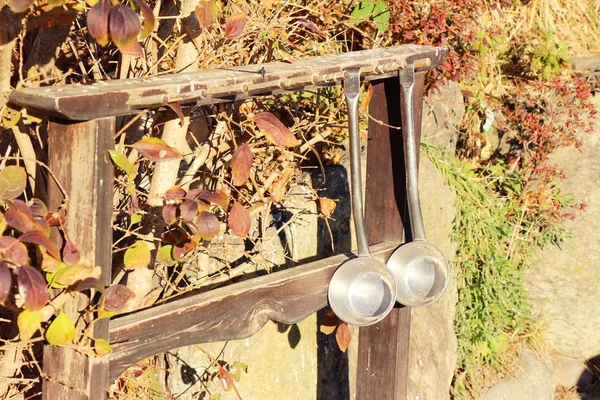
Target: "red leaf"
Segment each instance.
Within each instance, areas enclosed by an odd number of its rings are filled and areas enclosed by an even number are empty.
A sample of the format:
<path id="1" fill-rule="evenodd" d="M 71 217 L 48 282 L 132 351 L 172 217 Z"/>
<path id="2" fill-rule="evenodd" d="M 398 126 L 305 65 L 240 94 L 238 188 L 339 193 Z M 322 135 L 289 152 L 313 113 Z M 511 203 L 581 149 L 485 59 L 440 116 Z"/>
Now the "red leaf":
<path id="1" fill-rule="evenodd" d="M 226 193 L 221 190 L 210 191 L 208 190 L 202 190 L 194 197 L 217 205 L 225 210 L 228 204 L 228 198 Z"/>
<path id="2" fill-rule="evenodd" d="M 348 327 L 347 323 L 342 322 L 338 327 L 336 333 L 336 340 L 341 351 L 346 352 L 349 345 L 351 341 L 351 334 Z"/>
<path id="3" fill-rule="evenodd" d="M 187 224 L 192 230 L 195 235 L 200 238 L 209 240 L 214 236 L 218 234 L 220 230 L 220 224 L 215 214 L 211 213 L 212 212 L 202 211 L 192 223 Z"/>
<path id="4" fill-rule="evenodd" d="M 164 198 L 165 196 L 165 201 L 170 202 L 175 202 L 177 203 L 181 201 L 186 195 L 186 194 L 185 190 L 178 186 L 172 186 L 172 187 L 168 189 L 165 193 Z"/>
<path id="5" fill-rule="evenodd" d="M 185 255 L 191 251 L 196 247 L 196 243 L 193 242 L 193 241 L 189 241 L 177 246 L 173 246 L 173 259 L 177 261 L 181 260 Z"/>
<path id="6" fill-rule="evenodd" d="M 248 181 L 249 177 L 250 169 L 253 162 L 253 156 L 249 146 L 246 142 L 236 149 L 232 157 L 231 162 L 232 181 L 233 185 L 238 186 L 244 185 Z"/>
<path id="7" fill-rule="evenodd" d="M 104 309 L 108 311 L 118 312 L 123 309 L 127 302 L 131 299 L 135 297 L 135 293 L 125 286 L 120 284 L 113 284 L 106 289 L 104 295 Z"/>
<path id="8" fill-rule="evenodd" d="M 234 384 L 233 378 L 229 372 L 225 369 L 221 367 L 219 367 L 219 378 L 224 391 L 229 391 L 233 388 Z"/>
<path id="9" fill-rule="evenodd" d="M 230 39 L 236 38 L 241 35 L 245 27 L 246 23 L 246 15 L 243 13 L 228 16 L 226 20 L 225 38 Z"/>
<path id="10" fill-rule="evenodd" d="M 276 145 L 283 147 L 294 147 L 300 144 L 300 142 L 285 125 L 282 124 L 276 116 L 268 112 L 262 112 L 254 116 L 254 120 L 259 129 L 269 141 Z"/>
<path id="11" fill-rule="evenodd" d="M 48 301 L 48 296 L 45 279 L 37 269 L 27 266 L 17 268 L 18 291 L 24 302 L 24 307 L 32 311 L 36 311 L 45 306 Z"/>
<path id="12" fill-rule="evenodd" d="M 67 236 L 65 245 L 63 249 L 63 260 L 66 264 L 71 265 L 75 265 L 80 261 L 81 257 L 80 252 L 72 241 Z"/>
<path id="13" fill-rule="evenodd" d="M 162 211 L 162 215 L 164 220 L 167 225 L 171 225 L 175 223 L 177 220 L 177 206 L 174 204 L 168 204 L 163 207 Z"/>
<path id="14" fill-rule="evenodd" d="M 31 212 L 27 204 L 20 200 L 9 201 L 10 207 L 5 213 L 5 218 L 8 225 L 24 233 L 25 232 L 33 230 L 42 230 L 42 227 L 35 221 Z"/>
<path id="15" fill-rule="evenodd" d="M 104 294 L 105 290 L 104 286 L 101 281 L 97 278 L 93 277 L 89 277 L 80 281 L 77 285 L 75 289 L 75 290 L 79 291 L 83 291 L 87 290 L 94 289 Z"/>
<path id="16" fill-rule="evenodd" d="M 8 296 L 12 285 L 12 275 L 6 263 L 0 260 L 0 304 L 4 303 Z"/>
<path id="17" fill-rule="evenodd" d="M 109 14 L 112 7 L 109 1 L 105 0 L 101 0 L 93 6 L 88 12 L 87 17 L 87 25 L 89 34 L 96 40 L 96 42 L 102 46 L 106 46 L 109 41 Z"/>
<path id="18" fill-rule="evenodd" d="M 249 212 L 238 202 L 234 200 L 228 219 L 228 225 L 234 234 L 239 237 L 245 237 L 248 235 L 251 225 L 251 218 Z"/>
<path id="19" fill-rule="evenodd" d="M 19 239 L 21 242 L 35 244 L 44 247 L 49 254 L 56 259 L 60 259 L 60 253 L 57 247 L 52 243 L 48 237 L 44 235 L 41 231 L 33 230 L 24 233 L 20 235 Z"/>
<path id="20" fill-rule="evenodd" d="M 18 266 L 22 266 L 27 265 L 29 261 L 28 252 L 26 247 L 23 243 L 16 239 L 12 237 L 6 236 L 0 236 L 0 257 L 4 260 Z"/>
<path id="21" fill-rule="evenodd" d="M 337 316 L 332 312 L 328 312 L 323 318 L 321 321 L 320 327 L 320 331 L 325 334 L 328 335 L 334 332 L 336 327 L 337 327 L 340 322 Z"/>
<path id="22" fill-rule="evenodd" d="M 181 105 L 177 102 L 171 102 L 166 104 L 177 114 L 177 115 L 180 119 L 180 126 L 183 126 L 185 122 L 185 118 L 182 109 Z"/>
<path id="23" fill-rule="evenodd" d="M 131 56 L 140 58 L 144 56 L 144 52 L 139 42 L 135 41 L 132 42 L 126 45 L 119 45 L 118 47 L 121 53 L 127 55 L 131 55 Z"/>
<path id="24" fill-rule="evenodd" d="M 121 3 L 118 3 L 110 9 L 108 21 L 109 23 L 109 34 L 112 41 L 119 47 L 128 45 L 135 41 L 141 29 L 141 23 L 138 14 L 136 13 L 130 8 Z"/>
<path id="25" fill-rule="evenodd" d="M 144 138 L 132 145 L 132 147 L 136 149 L 145 157 L 151 161 L 157 162 L 180 159 L 182 157 L 180 152 L 175 148 L 171 147 L 161 140 L 157 138 Z"/>
<path id="26" fill-rule="evenodd" d="M 197 201 L 193 200 L 184 200 L 180 207 L 181 215 L 183 222 L 190 222 L 194 220 L 198 214 L 199 208 Z"/>
<path id="27" fill-rule="evenodd" d="M 49 226 L 65 226 L 66 224 L 66 217 L 57 213 L 48 212 L 45 216 L 45 220 L 48 222 Z"/>

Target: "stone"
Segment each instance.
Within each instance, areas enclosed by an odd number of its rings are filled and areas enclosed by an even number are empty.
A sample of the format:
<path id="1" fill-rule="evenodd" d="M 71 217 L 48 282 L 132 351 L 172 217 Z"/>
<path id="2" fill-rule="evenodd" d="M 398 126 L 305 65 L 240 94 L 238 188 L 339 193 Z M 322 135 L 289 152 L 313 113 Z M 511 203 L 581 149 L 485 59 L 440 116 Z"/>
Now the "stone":
<path id="1" fill-rule="evenodd" d="M 491 387 L 479 400 L 513 400 L 517 399 L 538 400 L 550 400 L 554 399 L 555 386 L 551 364 L 549 357 L 543 357 L 530 350 L 524 350 L 521 355 L 521 368 L 518 369 L 514 377 L 500 382 Z"/>
<path id="2" fill-rule="evenodd" d="M 465 107 L 459 82 L 449 81 L 424 98 L 423 110 L 422 129 L 422 139 L 430 143 L 444 147 L 453 155 L 456 151 L 456 146 L 459 134 L 459 128 L 465 112 Z"/>
<path id="3" fill-rule="evenodd" d="M 557 357 L 554 361 L 554 372 L 556 385 L 568 388 L 577 386 L 582 388 L 590 386 L 593 382 L 594 378 L 593 372 L 587 367 L 586 363 L 576 359 L 561 357 Z"/>
<path id="4" fill-rule="evenodd" d="M 416 400 L 441 400 L 450 398 L 450 390 L 456 364 L 457 340 L 454 331 L 454 318 L 458 296 L 456 282 L 452 278 L 445 293 L 434 303 L 426 307 L 411 309 L 411 331 L 408 392 L 408 398 Z M 438 247 L 450 261 L 456 253 L 456 244 L 450 241 L 455 213 L 455 193 L 445 185 L 440 174 L 432 163 L 426 157 L 421 157 L 420 166 L 419 183 L 423 217 L 428 241 Z"/>
<path id="5" fill-rule="evenodd" d="M 586 134 L 581 137 L 583 145 L 581 149 L 567 148 L 560 149 L 552 156 L 552 160 L 566 173 L 567 179 L 560 183 L 562 192 L 572 194 L 578 202 L 584 203 L 586 211 L 578 213 L 575 219 L 566 221 L 564 226 L 571 231 L 572 237 L 558 246 L 549 246 L 537 253 L 538 267 L 526 272 L 525 284 L 534 314 L 543 322 L 543 336 L 551 354 L 558 356 L 585 360 L 600 355 L 600 308 L 597 301 L 600 284 L 600 253 L 594 249 L 600 248 L 600 236 L 597 231 L 600 218 L 600 163 L 598 156 L 600 149 L 600 134 Z M 600 108 L 600 98 L 594 98 L 595 105 Z M 596 117 L 596 121 L 600 122 L 600 117 Z"/>

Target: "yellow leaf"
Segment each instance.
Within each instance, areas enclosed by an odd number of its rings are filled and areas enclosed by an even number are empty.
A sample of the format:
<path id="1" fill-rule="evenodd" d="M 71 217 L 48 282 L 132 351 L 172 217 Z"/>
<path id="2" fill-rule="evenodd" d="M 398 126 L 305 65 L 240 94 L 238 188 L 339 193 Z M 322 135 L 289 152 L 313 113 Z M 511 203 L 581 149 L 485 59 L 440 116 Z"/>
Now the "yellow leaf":
<path id="1" fill-rule="evenodd" d="M 52 345 L 58 346 L 67 344 L 71 342 L 76 336 L 76 329 L 74 324 L 67 314 L 61 312 L 52 322 L 46 331 L 46 340 Z"/>
<path id="2" fill-rule="evenodd" d="M 21 115 L 20 111 L 11 108 L 7 106 L 6 107 L 4 111 L 1 116 L 1 125 L 5 128 L 10 128 L 16 126 L 19 121 L 21 117 Z"/>
<path id="3" fill-rule="evenodd" d="M 17 323 L 19 330 L 20 336 L 20 340 L 29 340 L 33 335 L 40 327 L 42 319 L 41 311 L 32 311 L 28 309 L 24 309 L 18 316 L 17 319 Z"/>
<path id="4" fill-rule="evenodd" d="M 124 259 L 124 264 L 127 269 L 139 269 L 144 268 L 148 266 L 151 260 L 151 255 L 150 250 L 146 242 L 142 241 L 138 241 L 125 252 Z"/>
<path id="5" fill-rule="evenodd" d="M 70 286 L 80 281 L 90 277 L 99 278 L 101 274 L 101 268 L 99 267 L 92 268 L 84 265 L 79 264 L 75 264 L 59 270 L 56 274 L 54 278 L 54 283 L 61 285 Z"/>
<path id="6" fill-rule="evenodd" d="M 108 354 L 112 352 L 112 349 L 110 345 L 106 340 L 102 339 L 95 339 L 94 344 L 94 349 L 95 353 L 99 356 L 103 356 Z"/>

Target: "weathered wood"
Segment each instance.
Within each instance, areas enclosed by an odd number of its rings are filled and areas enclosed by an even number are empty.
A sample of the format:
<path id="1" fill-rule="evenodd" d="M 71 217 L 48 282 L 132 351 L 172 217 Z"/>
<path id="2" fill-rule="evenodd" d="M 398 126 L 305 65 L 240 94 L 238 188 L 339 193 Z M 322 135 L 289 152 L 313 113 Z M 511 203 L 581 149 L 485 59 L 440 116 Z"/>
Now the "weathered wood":
<path id="1" fill-rule="evenodd" d="M 254 334 L 269 320 L 290 324 L 296 323 L 327 305 L 327 292 L 331 276 L 340 264 L 348 259 L 348 255 L 338 255 L 333 257 L 256 278 L 211 291 L 176 300 L 170 303 L 113 319 L 110 324 L 110 329 L 113 352 L 110 359 L 111 380 L 116 378 L 123 370 L 133 363 L 143 358 L 178 347 L 198 343 L 246 338 Z M 385 260 L 398 243 L 383 243 L 371 247 L 373 256 Z"/>
<path id="2" fill-rule="evenodd" d="M 306 58 L 290 63 L 279 62 L 197 72 L 164 75 L 147 78 L 105 81 L 89 85 L 76 84 L 59 87 L 27 88 L 13 91 L 10 96 L 11 103 L 35 110 L 73 120 L 84 120 L 137 113 L 139 109 L 161 107 L 170 102 L 210 104 L 226 100 L 235 100 L 287 91 L 339 84 L 344 78 L 344 71 L 350 68 L 361 68 L 362 79 L 368 80 L 395 75 L 397 70 L 412 62 L 420 69 L 427 70 L 439 65 L 447 56 L 447 49 L 427 46 L 405 45 L 401 46 L 352 52 L 341 54 Z"/>
<path id="3" fill-rule="evenodd" d="M 68 219 L 66 227 L 70 238 L 78 248 L 82 256 L 90 265 L 102 267 L 101 281 L 107 286 L 111 282 L 112 208 L 113 169 L 107 151 L 112 148 L 115 129 L 114 117 L 81 123 L 69 123 L 65 121 L 51 120 L 48 127 L 49 166 L 68 195 L 67 204 Z M 44 369 L 43 398 L 48 400 L 61 399 L 104 399 L 106 394 L 104 389 L 108 387 L 108 362 L 106 358 L 89 358 L 69 349 L 46 346 L 44 350 Z M 48 201 L 50 209 L 57 209 L 65 199 L 57 184 L 50 178 L 48 190 Z M 94 337 L 109 340 L 108 321 L 102 320 L 95 324 Z M 78 309 L 85 307 L 84 299 L 80 297 L 80 302 L 65 307 L 64 311 L 75 318 Z"/>
<path id="4" fill-rule="evenodd" d="M 403 242 L 406 236 L 405 229 L 408 225 L 407 220 L 405 192 L 405 173 L 401 130 L 393 128 L 401 126 L 399 81 L 397 77 L 373 82 L 373 94 L 369 108 L 372 118 L 369 122 L 369 136 L 367 169 L 366 206 L 365 218 L 367 231 L 371 242 L 390 241 Z M 407 392 L 410 328 L 410 309 L 396 306 L 388 316 L 377 325 L 360 328 L 357 383 L 356 391 L 357 399 L 406 400 Z M 420 138 L 423 94 L 424 73 L 418 73 L 414 94 L 415 127 L 417 138 Z"/>

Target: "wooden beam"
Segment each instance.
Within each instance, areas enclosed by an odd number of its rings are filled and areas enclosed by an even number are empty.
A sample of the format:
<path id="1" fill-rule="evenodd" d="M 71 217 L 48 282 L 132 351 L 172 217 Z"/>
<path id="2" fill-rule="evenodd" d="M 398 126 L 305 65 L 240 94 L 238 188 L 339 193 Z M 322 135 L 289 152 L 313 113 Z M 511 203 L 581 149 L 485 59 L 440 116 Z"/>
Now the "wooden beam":
<path id="1" fill-rule="evenodd" d="M 115 132 L 115 124 L 114 117 L 81 123 L 70 123 L 65 121 L 51 120 L 48 126 L 48 141 L 49 167 L 68 195 L 67 204 L 68 217 L 67 228 L 70 237 L 79 250 L 82 256 L 90 265 L 102 267 L 101 281 L 106 285 L 111 283 L 113 170 L 107 151 L 113 147 L 113 139 Z M 90 358 L 70 349 L 46 345 L 44 349 L 43 367 L 44 371 L 43 399 L 76 399 L 97 400 L 105 398 L 108 385 L 108 358 Z M 56 210 L 64 200 L 64 195 L 56 184 L 50 179 L 48 190 L 48 204 L 50 209 Z M 70 302 L 63 311 L 74 317 L 78 317 L 78 310 L 86 307 L 85 296 L 80 296 L 77 301 Z M 102 320 L 95 324 L 94 336 L 108 340 L 108 321 Z"/>
<path id="2" fill-rule="evenodd" d="M 110 361 L 111 380 L 115 379 L 129 366 L 140 359 L 175 348 L 192 344 L 245 338 L 251 336 L 270 320 L 290 324 L 296 323 L 327 305 L 327 292 L 331 276 L 341 263 L 351 257 L 345 254 L 332 257 L 248 280 L 225 287 L 179 299 L 163 305 L 151 308 L 113 319 L 110 324 L 110 333 L 113 351 Z M 383 243 L 370 247 L 374 257 L 385 260 L 398 243 Z"/>
<path id="3" fill-rule="evenodd" d="M 89 85 L 72 84 L 60 87 L 25 88 L 11 92 L 9 101 L 17 105 L 72 120 L 84 120 L 137 113 L 140 109 L 161 107 L 173 102 L 202 105 L 266 95 L 287 91 L 339 84 L 344 78 L 344 71 L 350 68 L 361 68 L 362 79 L 367 80 L 396 75 L 396 71 L 413 62 L 418 69 L 429 70 L 440 64 L 447 56 L 447 49 L 427 46 L 404 45 L 392 47 L 323 56 L 302 58 L 292 63 L 278 62 L 179 74 L 168 74 L 147 78 L 104 81 Z"/>
<path id="4" fill-rule="evenodd" d="M 366 205 L 365 219 L 369 238 L 372 243 L 383 241 L 403 242 L 406 236 L 404 228 L 408 226 L 407 219 L 405 193 L 405 173 L 401 130 L 396 128 L 401 126 L 399 81 L 397 77 L 373 82 L 373 94 L 370 105 L 369 135 L 367 168 Z M 410 328 L 410 309 L 397 305 L 388 316 L 378 324 L 361 328 L 359 335 L 359 349 L 356 393 L 358 400 L 376 399 L 381 400 L 405 400 L 407 392 Z M 415 129 L 420 139 L 423 93 L 424 73 L 418 73 L 414 95 Z"/>

